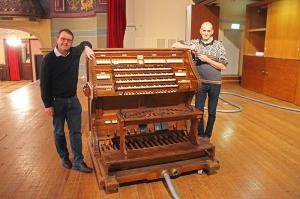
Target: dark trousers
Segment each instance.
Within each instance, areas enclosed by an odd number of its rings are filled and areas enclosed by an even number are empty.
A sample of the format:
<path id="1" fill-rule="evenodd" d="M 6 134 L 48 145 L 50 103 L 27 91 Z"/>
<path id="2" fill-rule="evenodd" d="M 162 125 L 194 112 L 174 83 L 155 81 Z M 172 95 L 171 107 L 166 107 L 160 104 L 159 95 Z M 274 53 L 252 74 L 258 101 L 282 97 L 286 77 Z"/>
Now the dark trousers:
<path id="1" fill-rule="evenodd" d="M 202 83 L 201 87 L 197 93 L 196 92 L 195 106 L 204 112 L 204 108 L 206 99 L 208 96 L 208 118 L 205 130 L 204 128 L 204 124 L 203 117 L 201 119 L 198 128 L 198 135 L 202 137 L 211 137 L 214 124 L 216 117 L 216 110 L 218 102 L 221 86 L 220 84 L 214 84 Z"/>
<path id="2" fill-rule="evenodd" d="M 67 147 L 65 134 L 64 127 L 65 121 L 67 122 L 69 131 L 70 139 L 70 143 L 74 159 L 73 164 L 78 165 L 83 161 L 82 146 L 81 122 L 81 114 L 82 110 L 81 105 L 77 97 L 76 96 L 68 98 L 54 98 L 54 111 L 53 122 L 55 142 L 56 148 L 60 158 L 64 159 L 68 158 L 69 154 Z"/>

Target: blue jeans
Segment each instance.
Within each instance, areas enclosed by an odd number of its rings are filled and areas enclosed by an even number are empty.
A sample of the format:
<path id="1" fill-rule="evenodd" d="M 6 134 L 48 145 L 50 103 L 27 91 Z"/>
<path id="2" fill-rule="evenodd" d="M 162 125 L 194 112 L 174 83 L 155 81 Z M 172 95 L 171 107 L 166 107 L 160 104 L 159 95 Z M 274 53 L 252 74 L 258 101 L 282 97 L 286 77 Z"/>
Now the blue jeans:
<path id="1" fill-rule="evenodd" d="M 203 116 L 200 120 L 200 122 L 198 128 L 198 135 L 202 137 L 211 137 L 214 124 L 216 117 L 216 110 L 218 102 L 221 86 L 220 84 L 214 84 L 202 83 L 201 87 L 197 93 L 196 92 L 195 106 L 201 110 L 203 113 L 204 111 L 205 102 L 208 95 L 208 118 L 205 130 L 204 129 L 204 125 Z"/>
<path id="2" fill-rule="evenodd" d="M 68 98 L 54 98 L 54 106 L 53 104 L 54 110 L 53 123 L 56 149 L 61 159 L 65 159 L 69 157 L 69 153 L 67 147 L 65 134 L 64 129 L 65 120 L 67 122 L 69 131 L 70 139 L 70 143 L 74 159 L 73 165 L 78 165 L 83 162 L 82 145 L 81 122 L 81 114 L 82 110 L 81 105 L 77 97 L 76 96 Z"/>

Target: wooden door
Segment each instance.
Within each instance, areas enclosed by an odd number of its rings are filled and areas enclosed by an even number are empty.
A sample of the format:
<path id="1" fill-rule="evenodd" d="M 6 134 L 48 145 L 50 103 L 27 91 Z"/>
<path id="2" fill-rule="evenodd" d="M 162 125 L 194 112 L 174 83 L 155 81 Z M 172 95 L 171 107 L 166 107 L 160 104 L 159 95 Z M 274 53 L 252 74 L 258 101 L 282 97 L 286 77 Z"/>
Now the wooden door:
<path id="1" fill-rule="evenodd" d="M 21 79 L 24 80 L 33 80 L 32 73 L 32 67 L 31 63 L 22 63 L 21 67 L 22 73 Z"/>
<path id="2" fill-rule="evenodd" d="M 272 97 L 290 102 L 294 102 L 295 95 L 297 83 L 298 73 L 299 61 L 290 59 L 268 58 L 266 58 L 266 65 L 264 81 L 264 87 L 263 92 L 264 94 Z"/>
<path id="3" fill-rule="evenodd" d="M 265 64 L 265 58 L 263 57 L 249 56 L 244 56 L 243 59 L 243 64 L 242 77 L 241 86 L 247 89 L 257 92 L 262 93 L 263 91 L 264 82 Z"/>
<path id="4" fill-rule="evenodd" d="M 294 103 L 299 106 L 300 106 L 300 61 L 298 61 L 298 75 L 296 88 L 295 93 L 295 98 Z"/>

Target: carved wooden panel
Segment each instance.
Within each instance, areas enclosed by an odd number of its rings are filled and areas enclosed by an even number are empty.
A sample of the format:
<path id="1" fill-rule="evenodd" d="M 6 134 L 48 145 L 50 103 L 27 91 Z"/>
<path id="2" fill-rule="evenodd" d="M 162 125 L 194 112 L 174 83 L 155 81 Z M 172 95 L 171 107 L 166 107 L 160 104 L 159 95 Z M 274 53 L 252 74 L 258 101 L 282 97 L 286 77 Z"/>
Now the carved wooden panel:
<path id="1" fill-rule="evenodd" d="M 64 11 L 65 11 L 65 5 L 64 0 L 56 0 L 54 1 L 55 11 L 59 12 Z"/>
<path id="2" fill-rule="evenodd" d="M 106 0 L 54 0 L 56 1 L 51 1 L 50 10 L 50 17 L 85 17 L 94 16 L 96 13 L 101 12 L 107 12 L 107 5 L 108 1 Z"/>
<path id="3" fill-rule="evenodd" d="M 0 3 L 0 15 L 5 16 L 23 16 L 40 17 L 45 14 L 44 13 L 43 10 L 39 2 L 34 0 L 1 0 Z"/>

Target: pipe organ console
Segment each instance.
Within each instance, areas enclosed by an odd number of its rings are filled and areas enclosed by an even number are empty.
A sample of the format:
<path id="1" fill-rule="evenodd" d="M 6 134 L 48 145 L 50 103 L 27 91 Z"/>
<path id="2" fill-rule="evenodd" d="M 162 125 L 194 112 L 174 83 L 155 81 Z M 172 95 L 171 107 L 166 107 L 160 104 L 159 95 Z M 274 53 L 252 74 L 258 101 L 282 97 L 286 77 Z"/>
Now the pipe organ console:
<path id="1" fill-rule="evenodd" d="M 219 164 L 214 158 L 214 146 L 209 142 L 197 137 L 197 128 L 199 120 L 202 116 L 202 112 L 190 104 L 200 85 L 200 78 L 194 65 L 189 51 L 184 49 L 95 49 L 96 60 L 87 62 L 87 82 L 83 88 L 83 92 L 88 98 L 89 125 L 90 129 L 88 143 L 99 186 L 104 187 L 107 192 L 117 191 L 120 184 L 128 182 L 161 178 L 162 170 L 167 171 L 172 177 L 184 172 L 205 169 L 210 172 L 219 168 Z"/>

